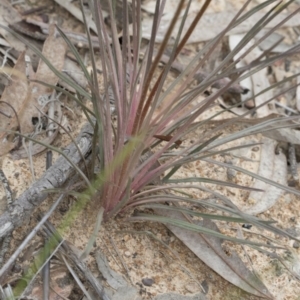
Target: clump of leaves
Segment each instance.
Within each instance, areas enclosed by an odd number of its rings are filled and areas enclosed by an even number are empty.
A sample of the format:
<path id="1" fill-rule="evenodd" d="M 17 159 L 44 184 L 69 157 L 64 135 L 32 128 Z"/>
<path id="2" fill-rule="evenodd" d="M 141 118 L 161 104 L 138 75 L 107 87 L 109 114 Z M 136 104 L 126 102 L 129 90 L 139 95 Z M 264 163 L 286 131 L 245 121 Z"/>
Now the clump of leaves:
<path id="1" fill-rule="evenodd" d="M 183 35 L 183 30 L 188 14 L 191 1 L 181 0 L 162 42 L 156 46 L 156 37 L 166 1 L 156 1 L 156 5 L 150 40 L 142 57 L 142 21 L 141 0 L 134 0 L 130 3 L 124 0 L 122 8 L 122 36 L 119 35 L 113 2 L 107 1 L 110 18 L 110 27 L 106 25 L 103 15 L 101 1 L 92 1 L 91 8 L 98 33 L 99 50 L 103 79 L 103 88 L 98 85 L 96 55 L 93 49 L 90 32 L 87 30 L 93 72 L 89 73 L 76 49 L 60 29 L 57 30 L 62 35 L 77 59 L 89 83 L 90 94 L 50 66 L 60 78 L 67 81 L 77 92 L 77 100 L 94 128 L 94 137 L 92 166 L 99 164 L 101 172 L 93 182 L 95 200 L 104 211 L 104 220 L 108 220 L 123 212 L 132 212 L 134 208 L 151 208 L 155 214 L 136 213 L 131 215 L 130 221 L 146 220 L 164 223 L 198 255 L 204 248 L 196 249 L 191 240 L 203 246 L 208 245 L 211 249 L 213 260 L 223 260 L 223 272 L 212 262 L 206 261 L 213 269 L 236 285 L 249 292 L 259 296 L 271 297 L 264 285 L 243 266 L 236 266 L 237 259 L 224 258 L 219 238 L 247 244 L 257 248 L 266 245 L 223 235 L 210 220 L 218 220 L 242 223 L 251 223 L 278 234 L 288 234 L 267 222 L 242 212 L 227 198 L 200 184 L 207 183 L 238 188 L 251 189 L 236 184 L 205 178 L 194 178 L 172 179 L 173 175 L 183 166 L 191 162 L 202 160 L 217 165 L 232 168 L 288 191 L 298 192 L 242 169 L 213 159 L 214 155 L 226 153 L 237 148 L 253 146 L 249 145 L 219 150 L 218 146 L 222 146 L 236 139 L 268 130 L 282 127 L 283 122 L 292 118 L 270 119 L 224 137 L 219 133 L 221 128 L 243 118 L 243 116 L 204 132 L 197 141 L 189 145 L 182 143 L 193 130 L 206 126 L 217 114 L 208 120 L 197 122 L 198 117 L 214 104 L 217 98 L 234 85 L 243 90 L 238 84 L 239 81 L 283 58 L 289 56 L 298 51 L 298 45 L 279 55 L 267 56 L 269 50 L 245 67 L 237 67 L 236 63 L 280 26 L 282 22 L 268 31 L 251 47 L 240 55 L 238 59 L 232 60 L 263 28 L 294 1 L 283 4 L 273 0 L 266 1 L 252 9 L 246 10 L 250 0 L 246 2 L 238 13 L 221 33 L 205 45 L 171 84 L 165 83 L 174 61 L 182 49 L 209 5 L 210 1 L 205 2 L 187 31 Z M 217 67 L 201 80 L 197 85 L 193 85 L 193 78 L 198 74 L 230 30 L 266 7 L 270 7 L 269 11 L 262 17 Z M 209 193 L 220 200 L 221 204 L 213 204 L 202 199 L 194 199 L 181 191 L 192 188 Z M 171 34 L 183 11 L 183 15 L 176 39 L 172 43 L 170 57 L 163 67 L 159 69 L 159 64 L 170 42 Z M 188 205 L 199 205 L 210 207 L 221 213 L 215 215 L 192 211 Z M 201 101 L 194 101 L 217 82 L 222 82 L 215 91 Z M 84 97 L 93 102 L 93 110 L 88 109 L 83 102 Z M 193 222 L 191 215 L 207 220 L 200 225 Z M 197 237 L 192 233 L 186 233 L 186 230 L 197 232 Z M 231 278 L 223 273 L 234 273 Z M 190 237 L 189 241 L 184 241 L 184 237 Z M 182 203 L 189 204 L 183 208 Z"/>

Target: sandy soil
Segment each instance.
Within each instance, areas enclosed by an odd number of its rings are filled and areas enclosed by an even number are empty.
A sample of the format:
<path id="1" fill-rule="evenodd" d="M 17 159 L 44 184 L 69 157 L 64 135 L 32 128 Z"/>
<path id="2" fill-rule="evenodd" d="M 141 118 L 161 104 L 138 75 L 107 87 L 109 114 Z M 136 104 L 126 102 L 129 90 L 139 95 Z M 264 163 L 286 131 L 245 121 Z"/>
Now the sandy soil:
<path id="1" fill-rule="evenodd" d="M 138 288 L 143 299 L 150 299 L 159 294 L 169 292 L 175 292 L 182 295 L 191 295 L 201 292 L 200 283 L 205 289 L 207 299 L 256 299 L 256 297 L 247 294 L 229 283 L 205 265 L 164 226 L 159 224 L 137 223 L 124 222 L 123 218 L 117 218 L 102 226 L 91 253 L 87 260 L 87 264 L 94 273 L 98 273 L 94 255 L 98 249 L 105 254 L 112 269 L 124 275 L 128 281 Z M 255 271 L 277 300 L 293 300 L 300 299 L 300 285 L 298 280 L 277 260 L 248 247 L 230 244 L 225 246 L 237 251 L 247 266 Z M 284 193 L 276 204 L 270 209 L 260 215 L 261 218 L 275 220 L 280 228 L 284 228 L 299 237 L 300 233 L 300 202 L 297 196 Z M 238 225 L 244 236 L 259 241 L 266 241 L 265 235 L 276 240 L 282 245 L 292 250 L 292 255 L 283 250 L 278 252 L 283 258 L 286 264 L 297 273 L 299 269 L 300 250 L 294 242 L 277 235 L 271 234 L 253 227 L 249 230 L 242 229 L 240 225 L 220 223 L 222 232 L 227 234 L 234 235 Z M 8 155 L 2 159 L 2 167 L 16 198 L 29 187 L 34 180 L 30 171 L 30 165 L 27 159 L 15 161 Z M 64 238 L 80 250 L 84 250 L 95 224 L 95 203 L 89 203 L 83 212 L 78 215 L 74 223 L 65 233 Z M 205 162 L 194 162 L 181 169 L 176 176 L 180 177 L 191 176 L 211 177 L 221 180 L 231 180 L 236 183 L 248 186 L 253 185 L 253 180 L 249 177 L 238 172 L 229 177 L 228 173 L 225 168 L 216 166 L 212 167 Z M 214 157 L 221 161 L 231 160 L 236 166 L 240 166 L 254 172 L 258 169 L 260 154 L 260 147 L 252 147 L 242 149 L 227 156 Z M 30 231 L 36 221 L 37 214 L 47 210 L 54 199 L 49 199 L 37 208 L 29 223 L 14 231 L 10 254 Z M 248 191 L 216 186 L 215 189 L 222 194 L 228 196 L 241 210 L 248 205 L 247 201 Z M 75 104 L 70 104 L 74 112 L 73 116 L 68 119 L 75 137 L 85 120 L 83 115 Z M 71 197 L 67 197 L 50 220 L 55 225 L 59 225 L 61 220 L 75 200 Z M 30 260 L 42 242 L 42 236 L 38 236 L 17 261 L 23 268 L 28 254 Z M 33 158 L 34 171 L 37 179 L 45 172 L 45 153 Z M 239 6 L 241 1 L 216 1 L 211 11 L 221 11 L 227 8 L 227 2 L 232 7 Z M 262 136 L 258 135 L 236 141 L 230 146 L 259 142 Z M 66 135 L 59 135 L 54 144 L 59 147 L 64 147 L 70 142 Z M 204 133 L 202 131 L 194 131 L 184 143 L 191 143 Z M 151 278 L 155 282 L 150 286 L 145 286 L 141 281 L 146 278 Z M 63 12 L 66 21 L 70 19 L 73 28 L 75 22 L 69 14 Z M 196 191 L 191 191 L 194 197 L 203 198 L 208 197 Z M 214 107 L 206 116 L 215 112 L 220 107 Z M 62 10 L 55 4 L 54 8 L 61 14 Z M 237 129 L 234 125 L 225 134 Z M 73 291 L 71 299 L 78 299 Z M 152 232 L 156 239 L 152 238 L 147 232 Z M 0 194 L 0 200 L 5 201 L 4 197 Z M 175 75 L 170 74 L 170 80 Z M 59 156 L 54 154 L 54 160 Z M 228 114 L 224 118 L 232 116 Z"/>

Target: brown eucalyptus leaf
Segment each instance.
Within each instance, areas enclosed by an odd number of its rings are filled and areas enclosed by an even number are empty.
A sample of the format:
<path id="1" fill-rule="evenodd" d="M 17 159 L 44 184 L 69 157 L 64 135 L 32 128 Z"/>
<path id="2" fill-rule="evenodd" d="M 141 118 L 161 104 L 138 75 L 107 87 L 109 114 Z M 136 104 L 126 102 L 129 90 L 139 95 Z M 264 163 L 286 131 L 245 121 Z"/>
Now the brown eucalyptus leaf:
<path id="1" fill-rule="evenodd" d="M 13 22 L 18 22 L 22 20 L 22 16 L 17 12 L 7 0 L 1 0 L 0 3 L 0 24 L 6 26 L 7 26 Z M 14 36 L 3 28 L 1 26 L 0 28 L 0 35 L 9 43 L 10 47 L 14 48 L 19 51 L 24 51 L 25 49 L 25 45 Z"/>
<path id="2" fill-rule="evenodd" d="M 64 8 L 71 14 L 80 21 L 83 22 L 82 12 L 79 6 L 75 5 L 72 0 L 55 0 L 56 3 Z M 89 14 L 91 15 L 86 16 L 87 23 L 90 29 L 91 29 L 96 33 L 97 33 L 97 29 L 95 24 L 92 18 L 92 14 Z"/>
<path id="3" fill-rule="evenodd" d="M 64 299 L 69 297 L 74 287 L 74 284 L 70 277 L 68 270 L 64 268 L 59 268 L 61 269 L 54 270 L 50 270 L 50 283 L 49 283 L 51 287 L 49 293 L 49 300 Z M 41 283 L 42 282 L 36 281 L 30 295 L 26 295 L 29 297 L 32 297 L 32 299 L 43 299 L 43 287 Z"/>
<path id="4" fill-rule="evenodd" d="M 6 153 L 15 147 L 15 145 L 9 137 L 5 139 L 8 130 L 17 130 L 19 125 L 17 117 L 20 118 L 20 115 L 25 111 L 29 101 L 30 97 L 30 91 L 25 72 L 26 65 L 25 64 L 25 52 L 23 52 L 18 59 L 14 67 L 11 71 L 11 73 L 8 86 L 7 84 L 1 97 L 0 110 L 1 111 L 0 118 L 0 140 L 1 138 L 0 156 Z M 23 129 L 21 123 L 21 130 Z"/>
<path id="5" fill-rule="evenodd" d="M 24 128 L 23 133 L 33 132 L 32 117 L 39 117 L 37 107 L 42 110 L 45 104 L 45 99 L 47 100 L 49 95 L 51 94 L 52 90 L 45 86 L 41 84 L 32 82 L 30 85 L 32 98 L 30 102 L 26 108 L 26 113 L 22 114 L 21 121 L 23 128 Z M 57 70 L 61 71 L 63 69 L 67 45 L 61 37 L 56 37 L 55 28 L 54 23 L 49 29 L 49 35 L 44 44 L 42 52 L 43 54 Z M 56 85 L 58 81 L 58 77 L 51 71 L 44 61 L 40 60 L 37 71 L 35 77 L 40 81 L 47 83 L 51 85 Z"/>
<path id="6" fill-rule="evenodd" d="M 261 177 L 270 178 L 274 181 L 283 185 L 287 185 L 287 163 L 285 155 L 282 153 L 276 154 L 275 147 L 276 149 L 277 142 L 268 138 L 263 137 L 261 141 L 262 142 L 260 164 L 258 173 Z M 276 187 L 256 179 L 252 187 L 254 188 L 263 190 L 264 192 L 251 191 L 247 202 L 253 204 L 249 209 L 243 210 L 246 213 L 254 215 L 261 213 L 267 210 L 273 206 L 279 199 L 284 191 Z"/>
<path id="7" fill-rule="evenodd" d="M 178 239 L 179 239 L 200 259 L 207 265 L 226 280 L 230 282 L 245 291 L 254 295 L 261 297 L 272 299 L 272 296 L 264 284 L 249 270 L 246 267 L 237 254 L 232 250 L 229 257 L 222 248 L 222 242 L 220 239 L 195 232 L 186 230 L 172 225 L 166 225 Z M 155 213 L 169 218 L 187 221 L 182 214 L 174 211 L 161 210 L 157 211 L 155 209 Z M 202 225 L 209 229 L 218 230 L 217 226 L 211 220 L 205 220 Z"/>

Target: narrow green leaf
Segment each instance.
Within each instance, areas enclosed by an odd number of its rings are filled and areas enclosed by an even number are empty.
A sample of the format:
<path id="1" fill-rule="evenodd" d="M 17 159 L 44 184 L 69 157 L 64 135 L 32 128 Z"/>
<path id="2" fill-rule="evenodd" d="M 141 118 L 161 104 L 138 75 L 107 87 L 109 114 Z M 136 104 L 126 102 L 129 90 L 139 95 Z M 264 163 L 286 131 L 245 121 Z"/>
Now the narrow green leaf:
<path id="1" fill-rule="evenodd" d="M 180 207 L 167 205 L 155 204 L 145 204 L 138 207 L 146 208 L 155 209 L 153 208 L 160 209 L 171 210 L 176 211 L 190 215 L 208 219 L 212 220 L 216 220 L 229 222 L 242 223 L 246 223 L 246 219 L 222 215 L 208 214 L 195 211 L 191 209 Z M 267 221 L 261 220 L 262 223 L 264 223 L 268 224 L 273 221 Z"/>
<path id="2" fill-rule="evenodd" d="M 251 172 L 247 170 L 236 166 L 223 163 L 214 160 L 208 159 L 204 159 L 204 161 L 225 167 L 230 168 L 243 173 L 257 179 L 274 186 L 285 191 L 295 194 L 299 196 L 300 196 L 300 191 L 297 190 L 293 188 L 283 185 L 280 184 L 267 178 L 261 176 L 255 173 Z"/>
<path id="3" fill-rule="evenodd" d="M 263 190 L 253 188 L 239 185 L 232 183 L 224 181 L 213 179 L 201 177 L 188 177 L 190 178 L 171 179 L 167 180 L 166 183 L 188 183 L 193 182 L 206 183 L 219 185 L 232 187 L 233 188 L 243 189 L 252 191 L 254 190 L 259 192 L 260 191 L 262 192 Z"/>
<path id="4" fill-rule="evenodd" d="M 277 246 L 266 244 L 253 242 L 249 240 L 245 240 L 227 236 L 225 235 L 209 229 L 205 227 L 184 221 L 175 219 L 171 219 L 169 218 L 156 215 L 152 215 L 143 213 L 139 213 L 134 216 L 128 219 L 129 221 L 142 220 L 156 222 L 176 226 L 187 230 L 194 231 L 212 236 L 218 238 L 231 241 L 242 244 L 251 245 L 261 247 L 265 247 L 279 249 L 284 249 L 284 248 Z"/>
<path id="5" fill-rule="evenodd" d="M 86 67 L 83 61 L 82 60 L 80 55 L 77 50 L 73 44 L 70 40 L 58 26 L 56 26 L 56 28 L 58 31 L 60 35 L 64 40 L 67 44 L 71 51 L 74 55 L 76 58 L 76 60 L 79 64 L 81 68 L 84 73 L 84 74 L 90 85 L 91 87 L 91 78 L 89 72 L 88 72 Z"/>

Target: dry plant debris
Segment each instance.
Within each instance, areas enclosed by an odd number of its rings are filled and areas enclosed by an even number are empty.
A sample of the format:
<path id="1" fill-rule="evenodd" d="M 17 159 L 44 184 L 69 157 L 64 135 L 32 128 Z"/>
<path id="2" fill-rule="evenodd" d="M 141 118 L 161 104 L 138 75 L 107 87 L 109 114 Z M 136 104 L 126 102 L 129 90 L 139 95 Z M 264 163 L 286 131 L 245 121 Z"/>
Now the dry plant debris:
<path id="1" fill-rule="evenodd" d="M 300 293 L 299 282 L 300 273 L 299 244 L 281 236 L 256 227 L 242 227 L 237 223 L 217 222 L 218 227 L 210 220 L 201 221 L 204 227 L 243 238 L 251 236 L 255 242 L 277 240 L 284 248 L 274 251 L 269 249 L 268 255 L 247 246 L 239 246 L 220 238 L 203 236 L 203 244 L 199 243 L 199 233 L 189 232 L 185 234 L 171 223 L 167 225 L 170 231 L 160 224 L 124 223 L 119 218 L 102 226 L 87 258 L 81 261 L 81 255 L 94 229 L 96 216 L 94 205 L 90 203 L 76 218 L 73 224 L 64 233 L 63 247 L 51 256 L 49 299 L 56 299 L 57 295 L 71 299 L 79 299 L 85 294 L 85 299 L 98 299 L 95 290 L 101 291 L 103 299 L 258 299 L 262 294 L 266 297 L 277 299 L 296 299 Z M 71 155 L 74 164 L 78 164 L 82 155 L 88 155 L 91 145 L 92 128 L 82 127 L 86 119 L 81 109 L 71 98 L 53 99 L 53 87 L 59 83 L 58 93 L 63 86 L 72 96 L 75 91 L 68 82 L 62 82 L 51 69 L 12 34 L 0 27 L 0 43 L 2 70 L 5 75 L 1 81 L 0 124 L 1 131 L 0 166 L 7 178 L 11 189 L 16 202 L 4 201 L 0 224 L 6 226 L 0 233 L 2 243 L 1 260 L 7 261 L 36 224 L 39 215 L 45 215 L 49 209 L 51 201 L 44 202 L 48 193 L 41 193 L 45 188 L 52 189 L 65 185 L 66 191 L 80 190 L 80 182 L 71 165 L 61 156 L 45 174 L 45 146 L 35 143 L 32 150 L 29 142 L 27 151 L 19 149 L 21 145 L 20 139 L 11 140 L 6 132 L 20 130 L 22 134 L 42 135 L 41 142 L 63 149 L 66 155 Z M 217 186 L 214 192 L 231 199 L 235 206 L 244 212 L 277 221 L 279 230 L 285 228 L 292 235 L 300 238 L 300 210 L 299 197 L 257 180 L 253 180 L 238 171 L 239 166 L 284 185 L 291 183 L 299 190 L 299 133 L 297 129 L 275 126 L 273 130 L 231 142 L 230 146 L 235 147 L 252 143 L 254 147 L 233 149 L 228 153 L 215 155 L 220 164 L 214 166 L 210 161 L 192 162 L 180 169 L 174 178 L 197 177 L 210 177 L 257 189 L 263 189 L 265 193 Z M 87 53 L 88 38 L 84 31 L 80 7 L 76 1 L 26 1 L 13 5 L 6 0 L 0 2 L 0 24 L 23 32 L 23 37 L 33 43 L 54 66 L 81 86 L 83 90 L 87 90 L 87 81 L 74 57 L 51 23 L 58 23 L 89 65 Z M 237 11 L 239 1 L 217 1 L 197 25 L 196 30 L 171 67 L 177 72 L 169 72 L 167 82 L 171 82 L 205 42 L 213 39 L 236 13 L 225 8 L 228 2 L 231 9 Z M 293 76 L 299 81 L 299 63 L 295 60 L 287 61 L 283 59 L 270 67 L 272 71 L 265 69 L 234 86 L 237 90 L 249 90 L 253 95 L 286 77 Z M 281 95 L 257 111 L 257 120 L 248 115 L 243 124 L 236 123 L 226 129 L 229 133 L 238 127 L 244 128 L 245 124 L 259 124 L 259 118 L 271 118 L 275 115 L 299 115 L 299 89 L 291 89 L 288 80 Z M 7 284 L 13 285 L 20 281 L 22 270 L 27 268 L 49 236 L 53 228 L 46 222 L 45 229 L 28 244 L 14 263 L 0 277 L 2 288 Z M 298 42 L 299 19 L 296 15 L 284 24 L 276 34 L 275 41 L 266 40 L 251 53 L 258 56 L 272 45 L 278 42 L 272 53 L 282 53 Z M 195 121 L 201 122 L 227 106 L 228 112 L 212 120 L 211 127 L 218 126 L 235 115 L 243 115 L 254 104 L 247 101 L 244 107 L 231 108 L 233 97 L 229 100 L 224 97 Z M 50 101 L 60 103 L 52 116 L 64 128 L 70 127 L 82 153 L 78 152 L 68 135 L 56 125 L 54 134 L 48 135 L 50 121 L 45 121 Z M 233 47 L 266 12 L 261 12 L 229 33 L 227 47 Z M 148 40 L 156 0 L 143 2 L 143 39 Z M 71 194 L 59 204 L 59 209 L 49 219 L 57 227 L 79 195 Z M 156 36 L 158 42 L 162 42 L 178 1 L 166 1 L 166 13 L 162 17 L 162 25 Z M 47 288 L 41 284 L 41 272 L 37 274 L 37 278 L 24 295 L 41 300 Z M 218 203 L 217 198 L 208 193 L 209 183 L 203 190 L 191 190 L 191 197 L 197 199 L 206 197 L 208 203 Z M 267 25 L 271 28 L 300 6 L 296 1 L 284 12 Z M 178 141 L 178 145 L 192 143 L 204 132 L 192 131 L 187 140 Z M 193 1 L 186 26 L 199 9 L 203 1 Z M 255 105 L 259 105 L 272 97 L 265 94 L 255 98 Z M 255 58 L 247 56 L 237 65 L 242 67 L 250 63 Z M 240 286 L 241 277 L 243 286 L 252 296 L 230 284 L 226 280 Z M 170 217 L 180 219 L 182 215 L 175 211 L 165 213 Z M 88 23 L 93 31 L 97 31 L 90 12 Z M 250 94 L 239 91 L 237 95 L 246 101 Z M 227 84 L 215 82 L 210 92 Z M 46 82 L 48 86 L 35 82 L 28 83 L 28 78 Z M 198 83 L 205 80 L 205 75 L 198 73 Z M 97 47 L 97 38 L 92 36 L 92 43 Z M 103 71 L 99 63 L 99 81 Z M 217 269 L 222 278 L 209 268 Z M 0 200 L 8 197 L 0 192 Z M 292 144 L 295 154 L 289 153 Z M 53 162 L 59 154 L 53 153 Z M 214 254 L 207 245 L 213 245 Z M 162 57 L 161 64 L 168 62 Z M 154 238 L 148 235 L 149 231 L 154 234 Z M 218 56 L 224 55 L 221 48 Z M 206 207 L 207 213 L 214 210 Z M 183 242 L 175 239 L 173 233 Z M 178 31 L 179 21 L 174 31 Z M 199 96 L 198 103 L 204 98 Z M 177 36 L 171 36 L 172 42 Z M 37 264 L 33 269 L 37 273 Z M 210 267 L 203 264 L 198 257 Z"/>

